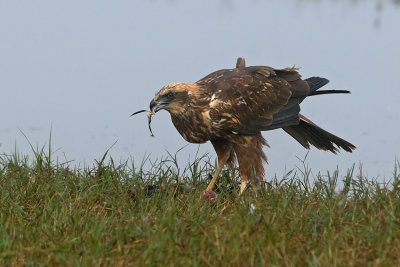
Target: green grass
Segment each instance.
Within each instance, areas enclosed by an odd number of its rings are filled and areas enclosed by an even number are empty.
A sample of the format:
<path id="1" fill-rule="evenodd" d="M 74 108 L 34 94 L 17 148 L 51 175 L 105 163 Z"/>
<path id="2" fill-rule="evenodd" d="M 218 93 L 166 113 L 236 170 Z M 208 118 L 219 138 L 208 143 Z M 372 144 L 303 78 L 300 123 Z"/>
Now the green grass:
<path id="1" fill-rule="evenodd" d="M 178 265 L 211 266 L 234 265 L 238 266 L 259 265 L 340 265 L 400 265 L 400 201 L 399 197 L 400 181 L 397 162 L 390 184 L 382 184 L 368 180 L 353 168 L 342 174 L 335 172 L 315 176 L 313 182 L 308 167 L 289 172 L 285 177 L 277 177 L 267 183 L 265 191 L 250 187 L 243 196 L 238 196 L 237 178 L 233 179 L 225 171 L 220 178 L 217 189 L 218 197 L 216 202 L 207 201 L 200 197 L 215 166 L 207 157 L 199 158 L 183 168 L 177 165 L 173 154 L 164 160 L 153 162 L 147 170 L 130 162 L 117 164 L 112 160 L 106 160 L 106 155 L 91 167 L 72 169 L 65 164 L 54 162 L 49 151 L 47 155 L 43 150 L 35 153 L 34 159 L 15 155 L 0 157 L 0 265 L 151 265 Z"/>

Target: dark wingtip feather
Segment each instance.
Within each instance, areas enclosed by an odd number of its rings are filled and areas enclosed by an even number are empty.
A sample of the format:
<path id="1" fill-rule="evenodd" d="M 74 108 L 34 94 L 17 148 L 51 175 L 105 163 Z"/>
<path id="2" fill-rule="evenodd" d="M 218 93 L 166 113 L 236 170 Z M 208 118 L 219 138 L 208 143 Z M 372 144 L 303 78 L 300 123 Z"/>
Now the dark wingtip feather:
<path id="1" fill-rule="evenodd" d="M 317 77 L 311 77 L 304 80 L 308 83 L 308 84 L 310 88 L 310 93 L 312 93 L 314 92 L 325 85 L 329 83 L 329 80 L 325 78 Z"/>
<path id="2" fill-rule="evenodd" d="M 342 93 L 348 94 L 352 92 L 348 91 L 349 90 L 322 90 L 320 91 L 315 91 L 310 93 L 309 96 L 325 94 L 329 94 Z"/>

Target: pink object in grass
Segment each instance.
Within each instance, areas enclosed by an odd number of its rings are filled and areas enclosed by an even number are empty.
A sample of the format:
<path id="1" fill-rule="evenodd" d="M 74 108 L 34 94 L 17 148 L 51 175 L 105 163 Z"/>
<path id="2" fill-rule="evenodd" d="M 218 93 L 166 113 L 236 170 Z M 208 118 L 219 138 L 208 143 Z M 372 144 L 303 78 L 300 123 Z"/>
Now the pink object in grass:
<path id="1" fill-rule="evenodd" d="M 215 201 L 217 199 L 217 195 L 214 191 L 210 190 L 207 190 L 203 192 L 203 198 L 206 198 L 210 200 Z"/>

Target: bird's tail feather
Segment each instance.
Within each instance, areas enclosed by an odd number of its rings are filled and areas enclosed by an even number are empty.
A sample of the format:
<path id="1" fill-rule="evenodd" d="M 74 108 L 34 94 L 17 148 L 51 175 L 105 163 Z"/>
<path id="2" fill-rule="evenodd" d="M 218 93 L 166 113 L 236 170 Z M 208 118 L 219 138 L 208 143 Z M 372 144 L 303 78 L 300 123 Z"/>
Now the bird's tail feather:
<path id="1" fill-rule="evenodd" d="M 315 91 L 309 94 L 308 96 L 318 95 L 325 94 L 343 93 L 350 93 L 350 91 L 346 90 L 323 90 L 319 91 Z"/>
<path id="2" fill-rule="evenodd" d="M 307 82 L 310 88 L 310 93 L 312 93 L 314 92 L 325 85 L 329 83 L 329 80 L 325 78 L 317 77 L 311 77 L 304 80 L 305 81 Z"/>
<path id="3" fill-rule="evenodd" d="M 330 151 L 335 154 L 338 152 L 338 148 L 341 148 L 348 152 L 352 152 L 356 147 L 352 144 L 324 130 L 309 120 L 305 116 L 300 115 L 300 124 L 286 127 L 282 128 L 290 135 L 300 143 L 305 148 L 309 149 L 310 144 L 321 150 Z"/>
<path id="4" fill-rule="evenodd" d="M 328 83 L 329 83 L 329 80 L 324 78 L 318 77 L 311 77 L 304 80 L 308 83 L 308 84 L 310 88 L 310 92 L 308 96 L 324 94 L 344 93 L 350 93 L 350 91 L 346 90 L 324 90 L 316 91 L 319 89 Z"/>

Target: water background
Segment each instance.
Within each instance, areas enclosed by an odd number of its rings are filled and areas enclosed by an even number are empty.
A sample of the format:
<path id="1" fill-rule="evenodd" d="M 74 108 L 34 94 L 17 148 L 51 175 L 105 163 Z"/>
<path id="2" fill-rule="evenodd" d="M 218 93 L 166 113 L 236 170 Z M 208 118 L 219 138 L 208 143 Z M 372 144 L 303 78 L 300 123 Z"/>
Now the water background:
<path id="1" fill-rule="evenodd" d="M 128 116 L 133 112 L 147 107 L 154 94 L 164 85 L 171 82 L 194 82 L 215 70 L 234 67 L 238 56 L 246 57 L 247 65 L 266 65 L 278 68 L 297 66 L 304 78 L 311 76 L 326 77 L 331 81 L 325 89 L 351 89 L 352 95 L 316 96 L 303 101 L 302 113 L 325 129 L 355 144 L 358 150 L 351 154 L 343 152 L 338 155 L 311 149 L 305 161 L 315 173 L 338 169 L 343 173 L 354 164 L 362 163 L 365 176 L 383 180 L 391 177 L 396 156 L 400 156 L 400 82 L 400 1 L 311 1 L 301 0 L 239 1 L 164 1 L 49 1 L 1 1 L 0 9 L 0 153 L 10 154 L 16 149 L 23 154 L 33 155 L 23 132 L 34 146 L 42 146 L 48 143 L 51 130 L 53 149 L 60 162 L 69 160 L 73 166 L 83 166 L 99 159 L 116 140 L 109 154 L 117 161 L 132 158 L 139 161 L 148 153 L 152 160 L 175 152 L 187 144 L 174 128 L 167 112 L 159 112 L 152 123 L 155 138 L 150 137 L 146 115 Z M 281 130 L 262 133 L 272 147 L 265 149 L 269 159 L 266 180 L 276 174 L 280 176 L 290 169 L 303 165 L 298 158 L 304 158 L 308 152 Z M 199 150 L 199 154 L 208 152 L 215 156 L 210 143 L 202 145 L 190 144 L 178 153 L 178 159 L 183 164 Z"/>

